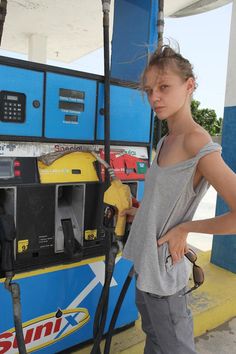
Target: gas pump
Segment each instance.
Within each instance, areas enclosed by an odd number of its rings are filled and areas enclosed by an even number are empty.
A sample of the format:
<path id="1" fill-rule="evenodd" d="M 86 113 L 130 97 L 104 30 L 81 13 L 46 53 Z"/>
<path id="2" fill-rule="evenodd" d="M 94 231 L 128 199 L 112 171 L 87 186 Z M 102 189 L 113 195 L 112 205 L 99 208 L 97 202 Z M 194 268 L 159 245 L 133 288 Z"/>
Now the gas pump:
<path id="1" fill-rule="evenodd" d="M 66 137 L 72 126 L 80 129 L 81 137 L 84 117 L 96 121 L 91 116 L 91 112 L 99 117 L 100 103 L 96 111 L 92 109 L 90 102 L 91 97 L 84 87 L 84 112 L 77 112 L 81 125 L 69 122 L 64 118 L 74 114 L 74 93 L 70 92 L 69 106 L 64 112 L 58 103 L 58 96 L 51 100 L 50 109 L 54 109 L 53 117 L 59 117 L 58 123 L 54 122 L 54 138 L 30 136 L 28 125 L 33 125 L 33 116 L 37 127 L 37 116 L 44 105 L 45 117 L 40 119 L 45 128 L 51 116 L 47 114 L 47 98 L 43 93 L 33 92 L 27 80 L 28 92 L 23 92 L 26 96 L 23 122 L 10 121 L 19 103 L 10 100 L 8 93 L 5 120 L 0 122 L 2 132 L 6 129 L 6 135 L 1 135 L 0 150 L 0 195 L 3 206 L 15 221 L 16 235 L 14 242 L 14 265 L 16 274 L 14 278 L 21 288 L 23 335 L 27 351 L 39 351 L 43 353 L 59 352 L 65 348 L 85 342 L 93 337 L 93 325 L 96 310 L 104 282 L 104 274 L 105 268 L 104 257 L 107 247 L 104 230 L 101 224 L 104 216 L 104 205 L 103 200 L 105 171 L 90 151 L 95 151 L 99 156 L 104 157 L 104 148 L 101 140 L 73 140 L 59 139 L 57 135 L 62 135 L 62 128 L 56 128 L 64 121 L 63 130 Z M 116 172 L 131 189 L 134 196 L 139 198 L 138 180 L 142 181 L 148 165 L 148 155 L 146 147 L 130 145 L 129 141 L 118 145 L 114 140 L 111 146 L 112 162 Z M 0 71 L 5 72 L 4 78 L 14 78 L 14 84 L 8 88 L 7 92 L 21 92 L 17 86 L 23 70 L 28 77 L 41 77 L 40 69 L 45 77 L 50 77 L 46 84 L 41 83 L 43 88 L 50 83 L 50 78 L 55 75 L 56 88 L 66 86 L 72 88 L 77 78 L 79 82 L 89 81 L 89 93 L 92 81 L 103 80 L 95 76 L 86 77 L 65 69 L 62 76 L 56 73 L 57 68 L 35 64 L 37 71 L 27 67 L 27 63 L 19 60 L 9 61 L 0 57 Z M 0 294 L 3 305 L 1 310 L 4 321 L 0 321 L 0 353 L 18 353 L 12 310 L 8 292 L 2 286 L 4 282 L 4 276 L 0 281 Z M 114 268 L 114 274 L 111 278 L 110 293 L 105 331 L 106 331 L 122 287 L 131 267 L 129 262 L 119 257 Z M 131 324 L 138 318 L 133 298 L 134 286 L 132 283 L 123 302 L 116 326 L 121 327 Z M 60 153 L 70 151 L 47 167 L 39 157 L 48 153 Z M 136 89 L 127 88 L 131 95 L 140 105 L 144 113 L 149 109 Z M 123 87 L 112 81 L 112 90 L 116 87 L 120 96 Z M 127 155 L 133 167 L 132 174 L 127 171 Z M 94 85 L 99 93 L 94 95 L 94 99 L 101 94 L 102 86 Z M 38 99 L 40 103 L 38 108 L 34 107 L 33 102 Z M 58 95 L 58 88 L 47 93 Z M 90 128 L 85 124 L 85 137 Z M 40 98 L 45 96 L 45 102 Z M 39 129 L 40 134 L 44 129 Z"/>
<path id="2" fill-rule="evenodd" d="M 110 79 L 110 150 L 107 154 L 105 134 L 104 112 L 108 111 L 104 105 L 104 77 L 15 59 L 0 57 L 0 74 L 2 78 L 0 85 L 0 197 L 3 207 L 15 222 L 14 257 L 15 278 L 21 289 L 23 337 L 27 351 L 43 354 L 62 351 L 90 340 L 98 333 L 99 341 L 102 333 L 109 332 L 109 342 L 114 328 L 122 328 L 133 324 L 137 317 L 137 310 L 134 304 L 134 281 L 132 281 L 132 264 L 118 255 L 115 263 L 111 264 L 108 286 L 110 294 L 109 299 L 105 301 L 106 314 L 99 318 L 99 326 L 103 321 L 103 329 L 94 328 L 97 307 L 103 290 L 105 270 L 108 263 L 104 255 L 109 253 L 108 244 L 112 244 L 111 252 L 115 256 L 119 250 L 113 243 L 113 238 L 108 242 L 105 231 L 114 232 L 114 225 L 110 218 L 113 208 L 104 204 L 104 192 L 109 186 L 104 184 L 106 172 L 99 159 L 109 158 L 115 174 L 130 189 L 133 196 L 140 200 L 142 195 L 143 182 L 149 163 L 152 126 L 152 114 L 146 99 L 138 92 L 138 86 L 122 80 Z M 0 276 L 0 294 L 2 301 L 1 317 L 5 320 L 0 322 L 0 353 L 18 353 L 18 348 L 9 295 L 3 287 L 4 274 Z M 120 208 L 124 208 L 116 197 L 120 197 L 119 183 L 114 176 L 111 185 L 117 185 L 116 192 L 109 191 L 105 196 L 105 203 Z M 47 164 L 44 158 L 48 153 L 54 160 Z M 124 119 L 129 111 L 129 116 L 124 130 Z M 128 288 L 126 296 L 121 291 L 123 287 Z M 117 236 L 124 234 L 116 230 Z M 116 307 L 115 316 L 111 315 Z"/>

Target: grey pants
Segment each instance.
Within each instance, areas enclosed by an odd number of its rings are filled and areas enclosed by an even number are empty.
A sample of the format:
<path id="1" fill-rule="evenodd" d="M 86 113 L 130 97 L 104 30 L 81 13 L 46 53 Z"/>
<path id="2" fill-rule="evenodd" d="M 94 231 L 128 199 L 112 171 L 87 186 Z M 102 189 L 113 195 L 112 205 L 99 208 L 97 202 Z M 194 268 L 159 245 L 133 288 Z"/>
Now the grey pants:
<path id="1" fill-rule="evenodd" d="M 187 307 L 187 301 L 186 296 L 180 297 L 178 295 L 184 293 L 185 289 L 183 289 L 179 292 L 171 296 L 163 298 L 156 295 L 144 292 L 136 288 L 136 304 L 142 319 L 142 328 L 146 335 L 146 340 L 144 354 L 196 354 L 193 335 L 193 324 L 191 312 Z"/>

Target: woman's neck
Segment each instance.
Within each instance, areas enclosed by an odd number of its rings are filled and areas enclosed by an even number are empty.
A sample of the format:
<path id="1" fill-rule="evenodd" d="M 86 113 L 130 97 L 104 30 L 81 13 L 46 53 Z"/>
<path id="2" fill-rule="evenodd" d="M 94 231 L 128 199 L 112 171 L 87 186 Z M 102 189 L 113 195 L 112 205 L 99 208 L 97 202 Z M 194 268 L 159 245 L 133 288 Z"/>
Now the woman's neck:
<path id="1" fill-rule="evenodd" d="M 188 112 L 182 112 L 181 115 L 179 111 L 176 115 L 169 118 L 167 118 L 168 132 L 169 132 L 168 135 L 180 135 L 185 133 L 189 131 L 198 124 L 193 119 L 190 109 Z"/>

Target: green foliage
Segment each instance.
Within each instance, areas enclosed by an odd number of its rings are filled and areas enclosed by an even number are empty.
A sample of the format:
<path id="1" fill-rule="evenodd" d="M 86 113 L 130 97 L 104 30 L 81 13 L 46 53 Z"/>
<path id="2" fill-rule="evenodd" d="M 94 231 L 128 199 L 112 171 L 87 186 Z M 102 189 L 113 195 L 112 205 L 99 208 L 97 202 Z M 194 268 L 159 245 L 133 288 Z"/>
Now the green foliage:
<path id="1" fill-rule="evenodd" d="M 220 116 L 218 119 L 215 110 L 211 109 L 204 108 L 202 109 L 199 108 L 200 104 L 200 102 L 195 100 L 192 100 L 191 105 L 191 109 L 192 115 L 195 121 L 205 129 L 208 131 L 211 136 L 213 136 L 221 134 L 222 130 L 222 124 L 223 120 Z M 156 147 L 157 141 L 157 125 L 158 119 L 155 115 L 154 124 L 153 146 Z M 161 136 L 164 136 L 168 131 L 168 129 L 166 120 L 162 122 Z"/>

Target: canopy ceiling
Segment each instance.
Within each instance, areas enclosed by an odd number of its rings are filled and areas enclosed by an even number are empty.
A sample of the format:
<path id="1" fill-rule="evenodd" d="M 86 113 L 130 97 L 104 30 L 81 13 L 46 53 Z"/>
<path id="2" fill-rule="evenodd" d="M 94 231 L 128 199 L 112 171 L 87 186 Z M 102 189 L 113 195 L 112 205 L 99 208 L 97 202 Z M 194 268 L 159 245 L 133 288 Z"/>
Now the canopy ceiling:
<path id="1" fill-rule="evenodd" d="M 28 54 L 28 49 L 29 37 L 33 34 L 41 35 L 47 38 L 47 58 L 53 60 L 58 60 L 69 63 L 101 47 L 103 39 L 102 26 L 102 9 L 101 0 L 8 0 L 7 5 L 7 12 L 5 20 L 1 46 L 1 49 L 24 54 Z M 207 11 L 226 4 L 231 0 L 203 0 L 199 1 L 187 0 L 164 0 L 165 16 L 171 16 L 176 17 L 189 15 Z M 111 0 L 111 27 L 112 24 L 114 0 Z"/>

